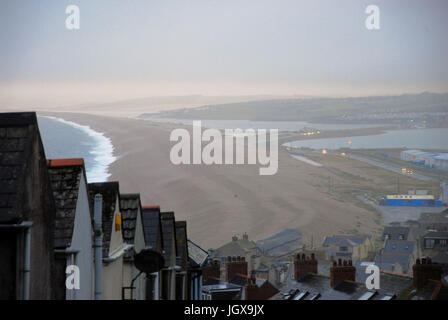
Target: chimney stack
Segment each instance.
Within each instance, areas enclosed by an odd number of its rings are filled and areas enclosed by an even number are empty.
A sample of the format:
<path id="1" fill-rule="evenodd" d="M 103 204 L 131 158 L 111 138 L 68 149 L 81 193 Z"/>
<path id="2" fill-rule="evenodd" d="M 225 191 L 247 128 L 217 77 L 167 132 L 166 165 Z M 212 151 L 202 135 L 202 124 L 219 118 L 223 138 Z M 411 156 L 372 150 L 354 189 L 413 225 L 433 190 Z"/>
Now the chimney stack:
<path id="1" fill-rule="evenodd" d="M 250 278 L 248 280 L 246 285 L 245 286 L 245 300 L 258 300 L 258 291 L 259 289 L 256 283 L 255 271 L 252 271 L 251 274 Z"/>
<path id="2" fill-rule="evenodd" d="M 298 253 L 294 260 L 294 278 L 296 281 L 300 281 L 306 274 L 311 273 L 317 274 L 318 272 L 318 263 L 313 252 L 311 255 L 311 258 L 306 258 L 306 256 L 303 252 L 302 254 Z"/>
<path id="3" fill-rule="evenodd" d="M 418 289 L 423 287 L 427 282 L 429 280 L 434 280 L 441 281 L 441 265 L 432 262 L 431 258 L 423 259 L 417 259 L 413 267 L 413 286 Z"/>
<path id="4" fill-rule="evenodd" d="M 210 278 L 213 278 L 218 280 L 219 282 L 220 276 L 220 265 L 219 261 L 215 260 L 210 260 L 207 265 L 203 268 L 202 273 L 203 282 Z"/>
<path id="5" fill-rule="evenodd" d="M 333 265 L 330 269 L 330 284 L 333 289 L 338 283 L 339 283 L 346 280 L 351 281 L 355 281 L 356 275 L 356 269 L 352 264 L 352 260 L 347 260 L 349 261 L 338 259 L 338 261 L 333 261 Z"/>
<path id="6" fill-rule="evenodd" d="M 245 262 L 245 257 L 235 256 L 231 257 L 229 256 L 227 257 L 226 266 L 226 280 L 227 282 L 231 281 L 234 276 L 238 274 L 241 274 L 247 276 L 248 270 L 248 265 L 246 261 Z"/>

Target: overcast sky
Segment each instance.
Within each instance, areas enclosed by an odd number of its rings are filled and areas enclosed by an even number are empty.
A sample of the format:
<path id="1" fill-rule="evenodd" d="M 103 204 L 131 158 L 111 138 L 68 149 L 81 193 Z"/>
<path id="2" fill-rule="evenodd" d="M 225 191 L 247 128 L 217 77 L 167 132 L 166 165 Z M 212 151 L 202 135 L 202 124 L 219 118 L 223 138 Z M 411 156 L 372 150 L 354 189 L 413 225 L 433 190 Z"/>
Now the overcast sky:
<path id="1" fill-rule="evenodd" d="M 139 96 L 191 94 L 219 95 L 256 94 L 354 95 L 429 91 L 448 92 L 448 1 L 422 0 L 352 1 L 318 0 L 192 0 L 188 1 L 164 0 L 134 0 L 130 1 L 104 0 L 67 1 L 59 0 L 0 0 L 0 102 L 11 102 L 21 94 L 39 97 L 39 92 L 53 92 L 92 95 L 99 99 L 108 95 L 113 98 Z M 66 30 L 65 25 L 65 7 L 74 3 L 80 7 L 80 30 Z M 380 30 L 368 31 L 364 24 L 367 15 L 364 11 L 368 4 L 376 4 L 380 9 Z"/>

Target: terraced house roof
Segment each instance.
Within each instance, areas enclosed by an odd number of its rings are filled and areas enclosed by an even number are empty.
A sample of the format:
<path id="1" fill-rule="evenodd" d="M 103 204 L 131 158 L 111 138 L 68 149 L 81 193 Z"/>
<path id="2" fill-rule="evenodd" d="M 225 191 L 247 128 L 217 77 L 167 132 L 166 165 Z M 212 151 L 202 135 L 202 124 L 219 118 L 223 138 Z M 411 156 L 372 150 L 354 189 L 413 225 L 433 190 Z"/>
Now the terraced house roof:
<path id="1" fill-rule="evenodd" d="M 25 184 L 26 174 L 32 165 L 31 162 L 33 160 L 31 156 L 34 149 L 40 161 L 45 161 L 45 157 L 37 125 L 37 118 L 35 112 L 26 112 L 22 113 L 2 113 L 0 117 L 0 218 L 0 222 L 5 223 L 19 223 L 24 219 L 31 208 L 25 208 L 22 199 L 27 191 L 24 189 Z M 45 182 L 42 179 L 42 188 Z"/>
<path id="2" fill-rule="evenodd" d="M 140 211 L 141 214 L 141 209 L 140 194 L 120 194 L 120 209 L 122 217 L 122 229 L 123 237 L 124 241 L 128 244 L 135 244 L 135 235 L 137 223 L 137 218 Z M 125 259 L 129 259 L 133 256 L 131 250 L 127 250 L 125 254 Z"/>
<path id="3" fill-rule="evenodd" d="M 154 250 L 158 250 L 159 245 L 162 250 L 163 248 L 162 227 L 161 223 L 160 210 L 160 206 L 143 206 L 142 216 L 143 226 L 145 235 L 146 243 L 147 247 L 149 247 Z"/>
<path id="4" fill-rule="evenodd" d="M 103 258 L 109 257 L 109 252 L 112 230 L 114 215 L 116 208 L 117 196 L 119 200 L 119 182 L 103 182 L 101 183 L 88 183 L 90 207 L 93 208 L 94 196 L 99 193 L 103 195 L 102 214 L 102 221 L 103 243 Z M 92 219 L 94 213 L 92 209 Z"/>
<path id="5" fill-rule="evenodd" d="M 55 159 L 53 160 L 47 160 L 47 164 L 55 202 L 56 209 L 54 235 L 54 244 L 55 248 L 65 248 L 70 247 L 73 234 L 77 202 L 82 175 L 84 175 L 84 181 L 88 181 L 85 178 L 85 171 L 83 159 Z"/>

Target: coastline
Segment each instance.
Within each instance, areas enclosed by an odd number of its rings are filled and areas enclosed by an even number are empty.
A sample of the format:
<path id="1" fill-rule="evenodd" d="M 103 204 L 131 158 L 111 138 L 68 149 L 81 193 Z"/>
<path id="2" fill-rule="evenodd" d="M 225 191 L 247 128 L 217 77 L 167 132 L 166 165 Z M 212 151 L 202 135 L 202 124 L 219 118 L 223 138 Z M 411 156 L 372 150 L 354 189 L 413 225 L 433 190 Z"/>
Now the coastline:
<path id="1" fill-rule="evenodd" d="M 47 115 L 41 115 L 40 117 L 51 119 L 59 122 L 81 131 L 88 135 L 94 142 L 95 146 L 91 148 L 90 152 L 95 162 L 95 166 L 91 168 L 86 167 L 86 172 L 89 182 L 96 182 L 107 181 L 111 174 L 108 169 L 112 163 L 116 161 L 117 157 L 114 156 L 114 147 L 111 139 L 107 137 L 104 133 L 94 130 L 89 126 L 79 124 L 75 122 L 66 120 L 64 118 Z"/>
<path id="2" fill-rule="evenodd" d="M 342 202 L 326 194 L 320 186 L 328 183 L 328 176 L 339 179 L 335 174 L 325 168 L 315 167 L 290 157 L 288 153 L 279 148 L 279 170 L 275 176 L 259 176 L 259 165 L 173 165 L 170 161 L 169 156 L 171 145 L 169 138 L 172 129 L 182 127 L 190 130 L 189 126 L 154 123 L 146 120 L 142 120 L 71 113 L 42 113 L 89 127 L 93 130 L 104 133 L 113 143 L 116 160 L 109 165 L 110 174 L 109 181 L 120 181 L 120 193 L 141 193 L 142 205 L 159 205 L 163 211 L 175 211 L 176 220 L 186 220 L 192 240 L 210 247 L 217 247 L 229 241 L 233 235 L 247 232 L 252 240 L 258 240 L 269 237 L 287 228 L 295 228 L 303 233 L 302 243 L 309 244 L 312 238 L 319 243 L 325 235 L 338 233 L 357 228 L 357 223 L 362 220 L 362 226 L 358 228 L 360 233 L 374 233 L 379 228 L 371 212 L 352 203 Z"/>

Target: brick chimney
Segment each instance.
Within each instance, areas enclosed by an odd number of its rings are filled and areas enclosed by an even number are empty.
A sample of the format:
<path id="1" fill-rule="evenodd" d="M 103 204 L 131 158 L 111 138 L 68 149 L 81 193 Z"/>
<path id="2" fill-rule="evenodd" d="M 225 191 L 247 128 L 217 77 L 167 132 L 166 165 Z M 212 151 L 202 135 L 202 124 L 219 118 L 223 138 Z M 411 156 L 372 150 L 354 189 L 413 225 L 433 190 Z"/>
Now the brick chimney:
<path id="1" fill-rule="evenodd" d="M 417 259 L 413 267 L 413 286 L 416 288 L 421 288 L 426 284 L 428 280 L 434 280 L 441 281 L 441 265 L 432 262 L 430 258 L 422 258 L 421 260 Z"/>
<path id="2" fill-rule="evenodd" d="M 242 274 L 247 276 L 248 272 L 248 265 L 246 261 L 245 262 L 245 257 L 236 256 L 232 257 L 228 256 L 227 258 L 226 265 L 226 281 L 228 282 L 237 274 Z"/>
<path id="3" fill-rule="evenodd" d="M 314 253 L 311 254 L 311 258 L 306 258 L 306 254 L 302 254 L 298 253 L 294 260 L 294 278 L 296 281 L 300 281 L 306 274 L 311 273 L 317 274 L 318 272 L 318 263 L 316 258 L 315 260 L 315 256 Z"/>
<path id="4" fill-rule="evenodd" d="M 355 281 L 356 275 L 356 269 L 352 264 L 352 260 L 347 260 L 349 261 L 338 259 L 338 261 L 333 261 L 333 265 L 330 269 L 330 284 L 333 289 L 336 285 L 342 281 L 348 280 L 351 281 Z"/>
<path id="5" fill-rule="evenodd" d="M 247 282 L 245 286 L 245 300 L 258 300 L 259 298 L 259 289 L 256 283 L 255 271 L 253 271 L 252 270 L 251 275 Z"/>
<path id="6" fill-rule="evenodd" d="M 203 268 L 202 273 L 203 281 L 204 281 L 210 278 L 220 279 L 220 265 L 219 261 L 215 260 L 212 260 Z"/>

